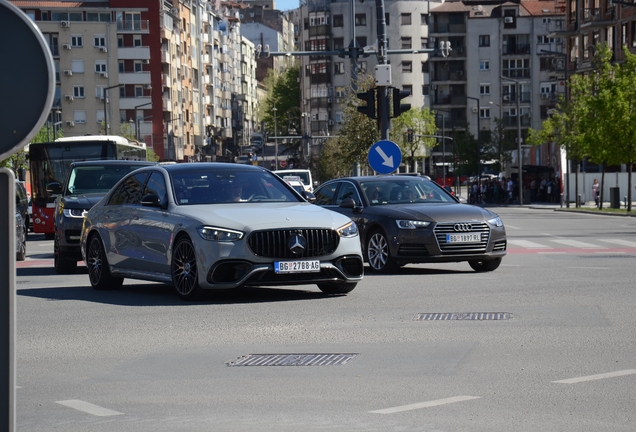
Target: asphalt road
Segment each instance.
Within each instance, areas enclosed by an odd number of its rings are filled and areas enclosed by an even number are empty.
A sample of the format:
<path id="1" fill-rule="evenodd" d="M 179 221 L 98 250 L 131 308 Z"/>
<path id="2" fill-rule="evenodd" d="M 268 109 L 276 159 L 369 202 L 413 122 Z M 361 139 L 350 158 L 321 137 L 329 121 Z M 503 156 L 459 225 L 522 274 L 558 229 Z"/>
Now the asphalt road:
<path id="1" fill-rule="evenodd" d="M 328 297 L 312 286 L 280 289 L 250 289 L 217 294 L 200 303 L 183 303 L 168 286 L 128 280 L 119 292 L 99 292 L 91 290 L 85 267 L 75 276 L 57 276 L 52 267 L 52 242 L 30 233 L 26 261 L 17 268 L 17 431 L 314 431 L 634 431 L 636 418 L 636 366 L 634 269 L 636 262 L 636 219 L 609 217 L 510 207 L 496 209 L 506 223 L 510 251 L 498 271 L 477 275 L 466 263 L 406 266 L 398 276 L 368 275 L 348 296 Z M 294 357 L 263 357 L 261 366 L 249 365 L 256 354 L 288 354 Z M 302 366 L 322 360 L 328 364 Z M 279 360 L 286 365 L 267 365 Z M 330 358 L 319 354 L 340 354 Z"/>

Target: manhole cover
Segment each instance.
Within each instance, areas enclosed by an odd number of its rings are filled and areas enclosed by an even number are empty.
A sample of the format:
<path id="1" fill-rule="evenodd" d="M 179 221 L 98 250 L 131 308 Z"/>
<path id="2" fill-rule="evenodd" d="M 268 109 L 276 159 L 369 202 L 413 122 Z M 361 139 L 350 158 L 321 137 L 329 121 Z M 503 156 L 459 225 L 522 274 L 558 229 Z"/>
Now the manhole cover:
<path id="1" fill-rule="evenodd" d="M 509 320 L 512 314 L 505 312 L 473 312 L 471 313 L 420 313 L 415 316 L 413 320 L 418 321 L 427 321 L 450 320 Z"/>
<path id="2" fill-rule="evenodd" d="M 343 365 L 349 362 L 360 354 L 249 354 L 239 357 L 237 360 L 225 363 L 229 366 L 322 366 Z"/>

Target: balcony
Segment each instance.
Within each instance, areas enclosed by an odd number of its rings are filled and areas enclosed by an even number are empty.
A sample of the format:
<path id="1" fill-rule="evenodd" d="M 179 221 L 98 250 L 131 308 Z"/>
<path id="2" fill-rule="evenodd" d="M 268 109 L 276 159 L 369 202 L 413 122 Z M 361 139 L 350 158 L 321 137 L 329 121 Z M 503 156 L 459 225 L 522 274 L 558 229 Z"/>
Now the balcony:
<path id="1" fill-rule="evenodd" d="M 527 55 L 531 54 L 531 49 L 530 44 L 516 44 L 508 45 L 504 44 L 502 51 L 502 55 Z"/>
<path id="2" fill-rule="evenodd" d="M 210 43 L 210 37 L 208 33 L 203 33 L 201 38 L 203 43 L 208 44 Z"/>
<path id="3" fill-rule="evenodd" d="M 212 117 L 210 116 L 205 116 L 204 120 L 206 125 L 211 125 L 212 123 Z"/>
<path id="4" fill-rule="evenodd" d="M 210 56 L 209 54 L 205 54 L 202 56 L 202 60 L 204 64 L 209 64 L 210 62 Z"/>
<path id="5" fill-rule="evenodd" d="M 168 50 L 166 49 L 162 49 L 161 54 L 161 62 L 163 63 L 170 64 L 171 60 L 170 54 Z"/>
<path id="6" fill-rule="evenodd" d="M 445 23 L 434 23 L 432 27 L 433 27 L 432 33 L 466 33 L 466 23 L 456 24 L 447 23 L 447 22 Z"/>
<path id="7" fill-rule="evenodd" d="M 171 87 L 171 83 L 170 76 L 167 74 L 162 74 L 162 86 L 167 87 Z"/>
<path id="8" fill-rule="evenodd" d="M 506 127 L 517 127 L 517 116 L 513 116 L 504 114 L 502 121 L 503 121 L 503 126 Z M 531 120 L 529 116 L 527 115 L 522 115 L 521 117 L 520 126 L 523 127 L 530 127 L 531 125 Z"/>
<path id="9" fill-rule="evenodd" d="M 324 74 L 314 74 L 310 75 L 310 80 L 311 84 L 327 84 L 331 83 L 331 74 L 327 73 L 322 73 Z"/>
<path id="10" fill-rule="evenodd" d="M 130 20 L 126 21 L 122 20 L 117 20 L 117 33 L 149 33 L 149 20 Z"/>
<path id="11" fill-rule="evenodd" d="M 206 85 L 211 85 L 211 80 L 210 75 L 203 75 L 202 78 L 203 83 Z"/>
<path id="12" fill-rule="evenodd" d="M 151 83 L 151 76 L 150 72 L 139 72 L 135 73 L 119 73 L 119 84 L 125 84 L 142 85 Z"/>
<path id="13" fill-rule="evenodd" d="M 163 110 L 171 112 L 172 110 L 172 104 L 170 99 L 166 97 L 163 97 L 162 100 L 163 106 Z"/>
<path id="14" fill-rule="evenodd" d="M 322 36 L 330 35 L 331 34 L 330 30 L 330 26 L 326 25 L 322 25 L 318 26 L 315 26 L 309 27 L 309 37 Z"/>
<path id="15" fill-rule="evenodd" d="M 502 74 L 502 76 L 509 78 L 529 78 L 530 76 L 530 70 L 529 68 L 527 69 L 503 69 Z"/>
<path id="16" fill-rule="evenodd" d="M 139 126 L 139 135 L 140 137 L 144 137 L 148 135 L 152 135 L 153 132 L 152 127 L 152 121 L 140 121 L 138 122 Z"/>
<path id="17" fill-rule="evenodd" d="M 212 97 L 209 95 L 205 95 L 204 97 L 203 95 L 203 100 L 204 104 L 208 105 L 212 105 Z"/>
<path id="18" fill-rule="evenodd" d="M 140 47 L 119 47 L 117 50 L 118 59 L 123 60 L 150 60 L 150 51 L 149 47 L 142 46 Z"/>
<path id="19" fill-rule="evenodd" d="M 150 104 L 152 100 L 150 97 L 128 97 L 126 98 L 119 98 L 119 109 L 124 110 L 130 110 L 135 109 L 136 106 L 143 105 L 143 109 L 150 109 L 153 107 L 150 105 L 145 105 L 146 104 Z"/>

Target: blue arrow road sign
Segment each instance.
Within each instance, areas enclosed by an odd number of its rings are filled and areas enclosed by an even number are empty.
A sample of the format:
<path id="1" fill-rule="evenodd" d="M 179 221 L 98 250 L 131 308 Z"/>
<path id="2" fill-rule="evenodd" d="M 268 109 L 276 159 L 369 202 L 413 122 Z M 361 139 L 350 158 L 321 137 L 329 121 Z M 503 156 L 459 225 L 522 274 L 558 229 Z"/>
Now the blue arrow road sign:
<path id="1" fill-rule="evenodd" d="M 388 140 L 381 140 L 372 145 L 369 151 L 368 158 L 369 164 L 373 170 L 381 174 L 388 174 L 398 169 L 401 163 L 402 157 L 401 150 L 397 144 Z"/>

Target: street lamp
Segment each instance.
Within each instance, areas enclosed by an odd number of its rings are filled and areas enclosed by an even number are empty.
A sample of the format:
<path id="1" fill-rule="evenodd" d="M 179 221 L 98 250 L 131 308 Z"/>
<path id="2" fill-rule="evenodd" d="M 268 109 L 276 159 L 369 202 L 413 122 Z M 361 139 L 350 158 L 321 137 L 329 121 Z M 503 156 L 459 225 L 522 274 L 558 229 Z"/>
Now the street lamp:
<path id="1" fill-rule="evenodd" d="M 466 95 L 467 99 L 475 100 L 477 103 L 477 130 L 478 128 L 477 135 L 477 178 L 479 190 L 477 194 L 481 193 L 481 177 L 480 146 L 481 142 L 480 137 L 480 102 L 479 98 L 471 97 Z"/>
<path id="2" fill-rule="evenodd" d="M 107 105 L 107 100 L 108 90 L 115 88 L 124 86 L 124 84 L 119 84 L 107 87 L 106 86 L 103 90 L 104 108 L 104 131 L 105 135 L 108 135 L 108 126 Z"/>
<path id="3" fill-rule="evenodd" d="M 518 197 L 520 207 L 523 203 L 523 176 L 522 172 L 523 162 L 522 146 L 521 141 L 521 122 L 520 101 L 521 97 L 520 86 L 520 81 L 509 77 L 499 76 L 503 80 L 507 80 L 515 82 L 516 86 L 516 95 L 517 127 L 517 140 L 518 162 Z"/>
<path id="4" fill-rule="evenodd" d="M 135 137 L 138 142 L 140 138 L 139 133 L 139 120 L 140 120 L 137 115 L 137 109 L 144 106 L 151 105 L 152 105 L 152 102 L 148 102 L 150 103 L 147 103 L 135 106 L 133 108 L 135 112 Z M 148 116 L 146 117 L 142 117 L 142 120 L 146 118 L 149 118 L 153 116 Z"/>
<path id="5" fill-rule="evenodd" d="M 541 49 L 539 53 L 558 56 L 563 57 L 564 61 L 563 63 L 564 67 L 564 97 L 566 104 L 568 100 L 568 75 L 567 54 L 561 52 Z M 569 191 L 569 169 L 570 161 L 566 152 L 565 177 L 565 194 L 566 208 L 570 208 Z M 577 201 L 577 207 L 578 205 L 578 199 Z"/>
<path id="6" fill-rule="evenodd" d="M 450 113 L 449 111 L 440 109 L 436 109 L 436 116 L 440 115 L 442 120 L 442 127 L 441 131 L 442 135 L 442 149 L 443 157 L 442 155 L 443 182 L 443 186 L 446 186 L 446 164 L 445 143 L 446 139 L 445 134 L 445 119 L 444 115 L 439 114 L 440 111 L 448 113 Z"/>
<path id="7" fill-rule="evenodd" d="M 277 109 L 275 106 L 271 109 L 274 113 L 274 119 L 275 125 L 274 123 L 275 130 L 274 128 L 275 140 L 275 166 L 277 170 L 278 168 L 278 147 L 277 126 Z"/>
<path id="8" fill-rule="evenodd" d="M 304 136 L 306 143 L 306 151 L 305 156 L 306 162 L 309 162 L 310 158 L 310 149 L 311 151 L 310 142 L 309 127 L 310 113 L 304 112 L 300 115 L 304 120 L 304 129 L 305 131 Z"/>
<path id="9" fill-rule="evenodd" d="M 55 119 L 59 119 L 57 120 L 59 121 L 53 122 L 53 136 L 55 142 L 57 130 L 57 126 L 62 124 L 63 122 L 60 120 L 59 120 L 62 113 L 60 110 L 56 110 L 54 113 L 56 114 Z"/>

